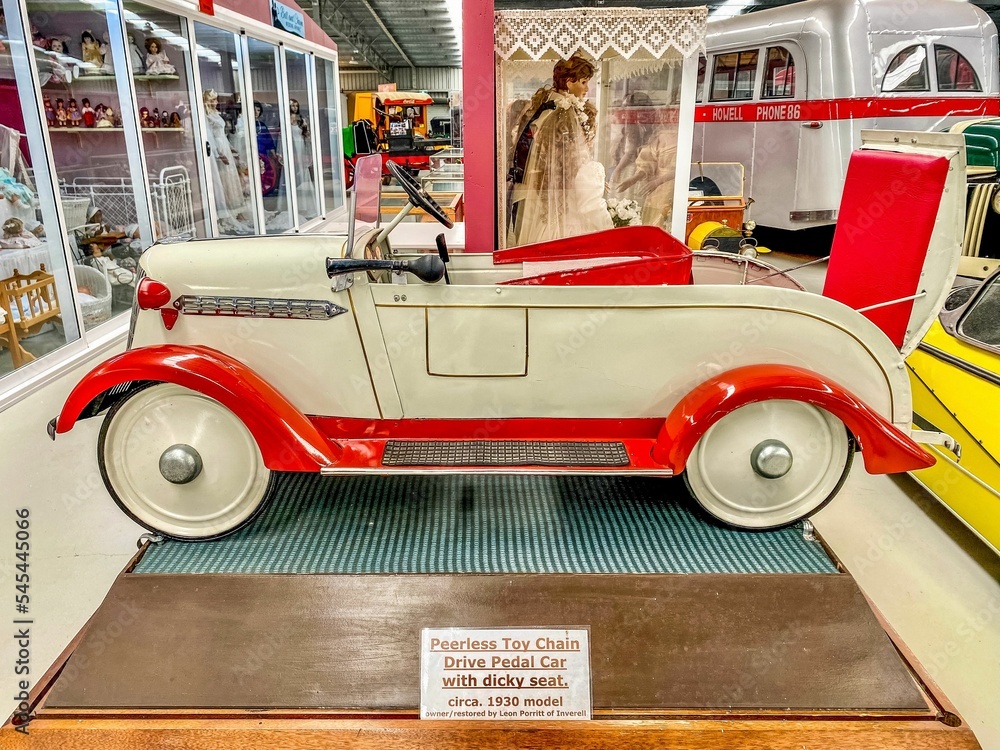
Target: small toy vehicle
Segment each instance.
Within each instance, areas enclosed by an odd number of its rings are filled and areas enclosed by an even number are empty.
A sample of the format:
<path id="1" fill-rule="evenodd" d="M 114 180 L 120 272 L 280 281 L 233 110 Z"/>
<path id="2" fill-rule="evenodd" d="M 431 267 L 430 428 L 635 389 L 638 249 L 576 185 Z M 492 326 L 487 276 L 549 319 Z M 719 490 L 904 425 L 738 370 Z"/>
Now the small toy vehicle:
<path id="1" fill-rule="evenodd" d="M 750 247 L 756 252 L 770 252 L 764 248 L 758 248 L 756 241 L 749 238 L 756 226 L 755 221 L 744 221 L 746 212 L 754 200 L 745 195 L 745 170 L 743 165 L 737 162 L 697 162 L 692 165 L 692 177 L 689 187 L 688 208 L 685 231 L 685 243 L 693 250 L 715 250 L 723 252 L 741 253 Z"/>
<path id="2" fill-rule="evenodd" d="M 112 498 L 137 522 L 165 536 L 186 539 L 218 538 L 250 522 L 266 504 L 278 472 L 310 472 L 333 476 L 445 473 L 607 474 L 658 477 L 685 476 L 693 496 L 708 513 L 727 524 L 754 529 L 782 526 L 811 515 L 837 494 L 859 450 L 869 473 L 901 472 L 930 466 L 935 460 L 918 442 L 946 442 L 947 436 L 911 431 L 911 390 L 903 360 L 931 323 L 955 275 L 964 207 L 964 153 L 959 135 L 871 132 L 853 159 L 824 294 L 807 293 L 793 278 L 758 260 L 725 253 L 696 253 L 658 228 L 637 226 L 490 253 L 448 253 L 441 237 L 438 254 L 392 255 L 387 240 L 393 225 L 377 227 L 380 158 L 360 162 L 349 234 L 234 238 L 155 245 L 143 255 L 127 351 L 100 364 L 77 385 L 48 429 L 54 439 L 81 419 L 104 415 L 98 446 L 99 468 Z M 449 226 L 449 219 L 404 170 L 392 167 L 413 203 Z"/>

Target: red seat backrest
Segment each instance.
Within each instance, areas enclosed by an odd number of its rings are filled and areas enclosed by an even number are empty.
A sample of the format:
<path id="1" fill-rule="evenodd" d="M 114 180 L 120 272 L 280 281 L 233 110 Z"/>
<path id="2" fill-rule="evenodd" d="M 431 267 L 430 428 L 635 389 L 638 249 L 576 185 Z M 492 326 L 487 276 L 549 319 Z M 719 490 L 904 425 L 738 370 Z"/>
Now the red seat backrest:
<path id="1" fill-rule="evenodd" d="M 947 157 L 874 150 L 858 150 L 852 155 L 847 174 L 823 295 L 858 309 L 915 295 L 919 292 L 921 276 L 949 170 Z M 912 300 L 868 311 L 863 313 L 889 337 L 898 348 L 902 347 L 913 307 Z"/>

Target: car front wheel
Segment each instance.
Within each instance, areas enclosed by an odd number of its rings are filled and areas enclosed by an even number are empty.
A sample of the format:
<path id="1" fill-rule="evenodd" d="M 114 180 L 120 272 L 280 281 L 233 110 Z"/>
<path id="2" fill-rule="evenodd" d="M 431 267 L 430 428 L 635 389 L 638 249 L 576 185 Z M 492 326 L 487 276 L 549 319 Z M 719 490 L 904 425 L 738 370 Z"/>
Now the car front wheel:
<path id="1" fill-rule="evenodd" d="M 731 526 L 753 529 L 775 528 L 788 525 L 814 514 L 836 495 L 849 473 L 853 461 L 854 443 L 848 431 L 840 420 L 825 410 L 805 403 L 787 400 L 774 400 L 746 405 L 721 418 L 699 440 L 688 459 L 685 476 L 689 490 L 703 509 L 715 518 Z"/>
<path id="2" fill-rule="evenodd" d="M 134 521 L 164 536 L 181 539 L 209 539 L 225 536 L 251 521 L 265 506 L 273 485 L 272 473 L 266 467 L 256 441 L 241 420 L 222 404 L 202 394 L 173 384 L 161 383 L 140 389 L 113 407 L 106 416 L 99 436 L 98 457 L 101 475 L 112 498 Z"/>

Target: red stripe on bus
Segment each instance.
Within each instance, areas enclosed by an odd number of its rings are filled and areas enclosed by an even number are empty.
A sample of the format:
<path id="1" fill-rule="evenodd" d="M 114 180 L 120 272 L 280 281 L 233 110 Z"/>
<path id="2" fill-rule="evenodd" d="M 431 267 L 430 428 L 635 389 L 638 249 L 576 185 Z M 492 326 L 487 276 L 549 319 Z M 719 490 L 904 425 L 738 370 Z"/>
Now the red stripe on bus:
<path id="1" fill-rule="evenodd" d="M 822 121 L 871 118 L 906 117 L 934 117 L 949 116 L 972 117 L 1000 116 L 1000 98 L 938 97 L 876 98 L 872 97 L 778 102 L 760 102 L 730 105 L 721 104 L 699 105 L 696 109 L 696 122 L 763 122 L 786 121 Z"/>

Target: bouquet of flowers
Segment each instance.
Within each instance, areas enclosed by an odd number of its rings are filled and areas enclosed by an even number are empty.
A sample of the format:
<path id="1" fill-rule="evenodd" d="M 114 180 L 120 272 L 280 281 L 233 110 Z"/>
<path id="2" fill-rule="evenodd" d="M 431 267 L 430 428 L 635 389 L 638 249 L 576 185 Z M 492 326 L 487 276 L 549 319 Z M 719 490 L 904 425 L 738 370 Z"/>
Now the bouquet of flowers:
<path id="1" fill-rule="evenodd" d="M 636 225 L 640 223 L 641 219 L 640 209 L 638 204 L 635 200 L 627 199 L 608 199 L 606 202 L 608 211 L 610 215 L 615 228 L 626 226 Z"/>

